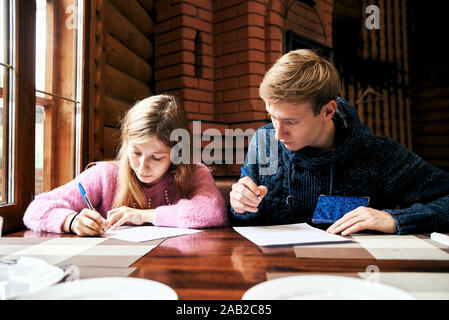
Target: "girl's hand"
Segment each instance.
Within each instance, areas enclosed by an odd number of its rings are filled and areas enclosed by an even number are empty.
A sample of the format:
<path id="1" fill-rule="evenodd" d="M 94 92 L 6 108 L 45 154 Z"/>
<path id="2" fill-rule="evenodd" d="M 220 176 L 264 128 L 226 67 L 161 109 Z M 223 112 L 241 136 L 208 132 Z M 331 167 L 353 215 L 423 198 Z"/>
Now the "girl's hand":
<path id="1" fill-rule="evenodd" d="M 72 231 L 76 234 L 80 236 L 91 236 L 102 235 L 107 226 L 107 222 L 98 212 L 85 208 L 76 216 L 72 223 Z M 63 227 L 65 232 L 70 232 L 69 227 L 72 219 L 75 215 L 69 215 L 66 220 Z"/>
<path id="2" fill-rule="evenodd" d="M 140 225 L 146 222 L 152 222 L 153 213 L 153 209 L 145 210 L 137 209 L 124 206 L 117 208 L 115 208 L 107 212 L 108 230 L 114 230 L 125 223 L 129 222 L 135 225 Z"/>
<path id="3" fill-rule="evenodd" d="M 379 231 L 387 233 L 393 233 L 397 232 L 396 227 L 396 223 L 392 216 L 389 213 L 371 208 L 361 206 L 346 214 L 327 229 L 327 232 L 335 234 L 340 233 L 344 236 L 353 233 L 366 229 Z"/>

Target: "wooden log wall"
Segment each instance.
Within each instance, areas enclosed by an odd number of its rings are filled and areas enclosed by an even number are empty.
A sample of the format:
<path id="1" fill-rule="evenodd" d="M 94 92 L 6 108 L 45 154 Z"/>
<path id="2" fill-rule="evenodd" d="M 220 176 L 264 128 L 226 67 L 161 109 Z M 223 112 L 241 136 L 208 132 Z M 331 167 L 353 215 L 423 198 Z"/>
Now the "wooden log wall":
<path id="1" fill-rule="evenodd" d="M 91 80 L 91 119 L 91 124 L 94 128 L 90 135 L 90 152 L 89 161 L 97 161 L 115 158 L 119 145 L 119 134 L 118 130 L 119 122 L 126 111 L 138 101 L 151 95 L 153 85 L 153 11 L 154 5 L 153 0 L 92 0 L 91 27 L 94 35 L 91 39 L 91 53 L 94 57 L 92 70 L 94 74 Z"/>
<path id="2" fill-rule="evenodd" d="M 410 17 L 414 33 L 410 42 L 411 48 L 411 74 L 413 93 L 413 105 L 414 151 L 432 164 L 444 170 L 449 172 L 449 67 L 447 60 L 447 53 L 449 49 L 449 43 L 443 40 L 444 35 L 449 31 L 449 27 L 445 17 L 447 13 L 442 3 L 436 3 L 431 6 L 427 2 L 414 1 L 411 8 Z"/>
<path id="3" fill-rule="evenodd" d="M 354 12 L 351 13 L 354 19 L 358 19 L 361 32 L 361 50 L 360 54 L 362 61 L 371 63 L 371 66 L 383 66 L 391 72 L 384 75 L 386 80 L 382 83 L 376 81 L 371 84 L 369 80 L 370 75 L 382 78 L 381 71 L 374 68 L 356 70 L 359 74 L 363 73 L 364 81 L 358 81 L 351 77 L 345 77 L 345 66 L 339 66 L 343 80 L 342 96 L 348 100 L 358 110 L 361 121 L 368 125 L 374 134 L 381 136 L 388 136 L 397 141 L 412 151 L 412 132 L 411 103 L 409 79 L 408 45 L 407 24 L 407 13 L 406 0 L 390 0 L 364 1 L 356 5 L 353 0 L 347 0 L 336 4 L 337 19 L 343 19 L 348 13 L 342 6 L 346 6 L 359 9 L 358 17 L 354 18 Z M 366 6 L 375 4 L 380 10 L 380 29 L 368 29 L 365 25 L 365 19 L 370 15 L 365 13 Z M 369 63 L 361 63 L 361 67 Z"/>

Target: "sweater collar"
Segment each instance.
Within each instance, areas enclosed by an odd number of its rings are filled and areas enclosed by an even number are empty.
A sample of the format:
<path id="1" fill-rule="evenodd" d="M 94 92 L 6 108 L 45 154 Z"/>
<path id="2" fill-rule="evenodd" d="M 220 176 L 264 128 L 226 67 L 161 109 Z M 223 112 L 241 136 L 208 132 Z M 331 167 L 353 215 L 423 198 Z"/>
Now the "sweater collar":
<path id="1" fill-rule="evenodd" d="M 163 191 L 168 188 L 171 188 L 172 183 L 172 179 L 171 174 L 166 174 L 160 181 L 153 185 L 149 186 L 142 184 L 142 190 L 144 190 L 146 192 L 154 192 Z"/>

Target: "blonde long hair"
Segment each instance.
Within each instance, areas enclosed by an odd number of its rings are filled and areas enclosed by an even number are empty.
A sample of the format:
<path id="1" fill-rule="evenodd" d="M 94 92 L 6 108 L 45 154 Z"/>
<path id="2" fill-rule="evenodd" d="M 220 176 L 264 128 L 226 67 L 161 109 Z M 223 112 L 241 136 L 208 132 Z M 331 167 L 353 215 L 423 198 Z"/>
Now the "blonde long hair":
<path id="1" fill-rule="evenodd" d="M 124 206 L 146 208 L 147 206 L 147 200 L 142 190 L 140 182 L 134 172 L 131 168 L 127 152 L 129 141 L 144 141 L 153 136 L 157 137 L 167 147 L 172 148 L 178 141 L 170 141 L 171 132 L 176 129 L 180 128 L 188 131 L 191 139 L 191 134 L 187 117 L 183 108 L 178 104 L 173 96 L 166 94 L 161 94 L 144 99 L 135 104 L 127 113 L 121 121 L 121 146 L 116 159 L 119 167 L 119 187 L 114 202 L 114 207 Z M 177 165 L 171 164 L 169 171 L 174 183 L 181 196 L 186 197 L 189 195 L 192 189 L 191 177 L 194 167 L 191 160 L 189 163 L 181 163 Z"/>

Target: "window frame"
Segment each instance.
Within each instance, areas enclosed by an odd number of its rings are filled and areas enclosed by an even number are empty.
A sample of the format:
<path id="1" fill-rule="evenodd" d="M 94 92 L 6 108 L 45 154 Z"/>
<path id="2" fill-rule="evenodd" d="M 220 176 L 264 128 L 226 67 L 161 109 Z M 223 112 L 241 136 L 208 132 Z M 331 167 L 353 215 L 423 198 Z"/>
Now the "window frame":
<path id="1" fill-rule="evenodd" d="M 333 49 L 330 47 L 324 44 L 310 38 L 301 35 L 291 30 L 286 30 L 283 35 L 283 52 L 284 54 L 290 51 L 298 49 L 311 49 L 316 50 L 318 54 L 328 59 L 332 62 L 333 60 Z"/>
<path id="2" fill-rule="evenodd" d="M 43 170 L 43 192 L 49 191 L 72 180 L 79 171 L 77 161 L 76 139 L 77 103 L 82 103 L 77 95 L 77 90 L 82 90 L 82 80 L 78 83 L 76 66 L 78 62 L 77 52 L 84 57 L 84 52 L 78 52 L 76 43 L 80 38 L 77 33 L 83 31 L 78 30 L 75 35 L 72 29 L 66 28 L 67 12 L 64 8 L 75 4 L 79 6 L 79 1 L 73 0 L 54 1 L 46 0 L 47 20 L 47 40 L 46 61 L 45 92 L 39 91 L 44 94 L 45 98 L 37 98 L 38 102 L 46 102 L 47 105 L 40 103 L 45 109 L 44 131 Z M 60 54 L 61 52 L 71 52 L 75 55 Z M 63 123 L 72 125 L 59 126 Z"/>
<path id="3" fill-rule="evenodd" d="M 14 126 L 14 178 L 13 203 L 0 204 L 0 216 L 4 217 L 3 234 L 24 230 L 23 215 L 35 195 L 36 109 L 38 104 L 43 106 L 46 113 L 44 123 L 44 161 L 43 188 L 44 193 L 73 179 L 90 159 L 86 152 L 92 139 L 90 132 L 91 111 L 87 108 L 90 97 L 89 93 L 91 73 L 87 67 L 92 57 L 90 42 L 91 11 L 95 6 L 95 1 L 85 0 L 77 4 L 82 25 L 81 30 L 76 27 L 78 34 L 71 34 L 69 28 L 64 28 L 68 11 L 60 9 L 71 5 L 72 0 L 65 0 L 58 2 L 47 0 L 47 9 L 52 18 L 47 17 L 47 35 L 52 38 L 47 40 L 52 45 L 47 49 L 46 86 L 44 91 L 36 90 L 36 2 L 28 0 L 15 0 L 14 5 L 15 32 L 14 36 L 15 56 L 14 68 L 15 81 L 13 90 Z M 68 61 L 66 56 L 57 56 L 63 50 L 75 50 L 79 56 L 75 55 Z M 61 83 L 69 72 L 77 79 L 72 84 L 66 85 Z M 82 51 L 78 50 L 77 45 L 73 46 L 74 37 L 77 43 L 82 42 Z M 70 120 L 73 126 L 59 125 Z M 78 70 L 73 70 L 73 64 L 81 63 L 77 66 Z M 1 95 L 7 94 L 2 90 Z M 76 148 L 78 142 L 80 149 Z M 44 97 L 37 94 L 43 93 Z"/>
<path id="4" fill-rule="evenodd" d="M 23 229 L 23 214 L 29 204 L 33 200 L 34 194 L 34 184 L 35 176 L 34 172 L 35 136 L 35 107 L 36 103 L 35 92 L 35 40 L 36 6 L 34 1 L 24 0 L 15 0 L 15 69 L 12 70 L 15 74 L 14 102 L 14 124 L 15 128 L 14 137 L 15 141 L 14 146 L 14 202 L 0 206 L 0 214 L 4 219 L 3 233 L 7 233 Z"/>

